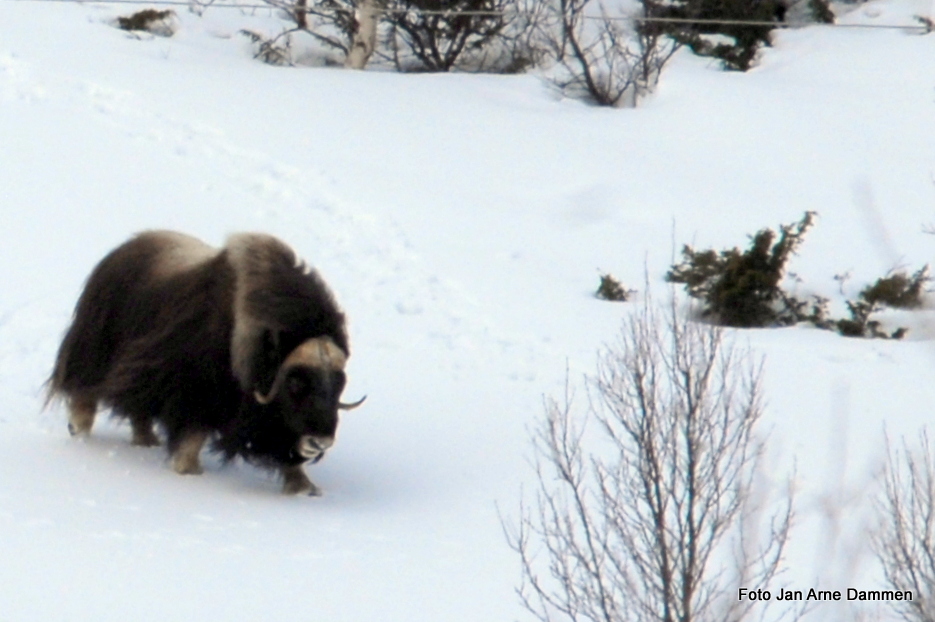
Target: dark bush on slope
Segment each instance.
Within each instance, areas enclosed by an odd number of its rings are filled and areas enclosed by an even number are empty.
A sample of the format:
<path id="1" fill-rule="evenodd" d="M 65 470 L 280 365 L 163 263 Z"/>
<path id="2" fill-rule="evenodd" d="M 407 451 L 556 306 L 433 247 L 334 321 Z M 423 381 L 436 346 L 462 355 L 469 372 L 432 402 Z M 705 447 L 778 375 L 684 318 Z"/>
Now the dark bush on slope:
<path id="1" fill-rule="evenodd" d="M 173 35 L 177 29 L 173 22 L 173 18 L 176 14 L 171 10 L 166 10 L 144 9 L 128 16 L 121 16 L 117 17 L 116 24 L 120 29 L 130 31 L 141 31 L 148 32 L 155 35 L 168 37 Z"/>
<path id="2" fill-rule="evenodd" d="M 800 319 L 795 312 L 796 304 L 779 286 L 784 274 L 786 262 L 800 245 L 806 232 L 813 224 L 815 212 L 806 212 L 799 222 L 780 226 L 779 234 L 770 229 L 763 229 L 752 237 L 750 247 L 745 251 L 735 248 L 718 252 L 713 250 L 697 251 L 687 245 L 682 250 L 683 262 L 673 266 L 665 278 L 670 282 L 684 284 L 689 295 L 703 302 L 702 315 L 721 325 L 737 327 L 757 327 L 793 324 Z"/>

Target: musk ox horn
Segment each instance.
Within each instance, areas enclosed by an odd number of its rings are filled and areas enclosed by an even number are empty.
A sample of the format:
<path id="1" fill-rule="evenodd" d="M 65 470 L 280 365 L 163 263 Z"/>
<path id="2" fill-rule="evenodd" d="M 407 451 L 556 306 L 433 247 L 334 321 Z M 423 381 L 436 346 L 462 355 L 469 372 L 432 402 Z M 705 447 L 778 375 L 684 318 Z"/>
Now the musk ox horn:
<path id="1" fill-rule="evenodd" d="M 352 410 L 357 408 L 362 405 L 367 398 L 366 394 L 364 397 L 357 401 L 352 403 L 347 403 L 338 402 L 338 410 Z"/>
<path id="2" fill-rule="evenodd" d="M 257 402 L 262 405 L 267 405 L 272 402 L 276 394 L 276 390 L 278 390 L 277 384 L 275 381 L 271 388 L 269 393 L 265 396 L 258 391 L 254 391 L 254 397 Z M 277 379 L 278 381 L 278 374 Z"/>
<path id="3" fill-rule="evenodd" d="M 342 371 L 346 364 L 346 354 L 328 337 L 312 338 L 301 344 L 292 351 L 281 364 L 268 393 L 264 395 L 258 391 L 254 391 L 254 397 L 259 404 L 266 405 L 273 401 L 282 387 L 289 370 L 298 365 L 305 365 L 311 367 L 335 371 Z M 356 407 L 359 403 L 351 406 Z"/>

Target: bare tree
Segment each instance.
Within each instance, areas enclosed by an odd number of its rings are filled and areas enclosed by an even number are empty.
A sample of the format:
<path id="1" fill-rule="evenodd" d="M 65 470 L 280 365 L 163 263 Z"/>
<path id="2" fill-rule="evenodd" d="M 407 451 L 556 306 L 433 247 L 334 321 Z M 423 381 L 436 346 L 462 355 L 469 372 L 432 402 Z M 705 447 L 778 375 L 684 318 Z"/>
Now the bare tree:
<path id="1" fill-rule="evenodd" d="M 504 526 L 508 541 L 521 559 L 522 583 L 517 590 L 526 609 L 541 621 L 561 620 L 584 621 L 734 622 L 745 618 L 752 603 L 737 599 L 738 586 L 767 587 L 779 571 L 792 520 L 791 487 L 777 511 L 764 513 L 756 478 L 763 445 L 753 432 L 762 414 L 761 366 L 725 342 L 721 329 L 680 318 L 673 302 L 664 316 L 649 303 L 626 318 L 619 342 L 605 351 L 592 384 L 596 396 L 584 417 L 575 415 L 567 386 L 563 403 L 547 399 L 544 418 L 533 436 L 538 485 L 535 505 L 521 504 L 519 526 Z"/>
<path id="2" fill-rule="evenodd" d="M 421 71 L 446 72 L 456 67 L 468 57 L 475 57 L 486 47 L 503 36 L 511 24 L 520 20 L 516 10 L 517 0 L 392 0 L 392 9 L 385 18 L 390 27 L 387 39 L 398 70 L 413 68 Z"/>
<path id="3" fill-rule="evenodd" d="M 913 450 L 904 440 L 902 451 L 893 450 L 887 437 L 886 462 L 883 475 L 884 490 L 876 503 L 881 522 L 872 539 L 873 548 L 883 568 L 885 580 L 893 590 L 912 590 L 914 597 L 912 601 L 889 601 L 895 610 L 908 622 L 932 622 L 935 618 L 935 463 L 932 444 L 925 429 L 920 434 L 918 449 Z"/>
<path id="4" fill-rule="evenodd" d="M 547 43 L 563 72 L 554 79 L 555 83 L 564 90 L 587 97 L 599 105 L 612 106 L 623 104 L 636 106 L 641 98 L 654 89 L 664 66 L 681 45 L 661 28 L 652 24 L 634 26 L 634 21 L 623 15 L 610 15 L 602 3 L 591 0 L 556 0 L 551 5 L 557 27 L 552 29 L 547 37 Z M 640 0 L 640 17 L 649 17 L 655 5 L 654 0 Z"/>
<path id="5" fill-rule="evenodd" d="M 360 0 L 358 9 L 355 13 L 351 29 L 352 33 L 350 46 L 346 56 L 345 67 L 355 69 L 363 69 L 376 49 L 377 37 L 377 31 L 382 9 L 380 0 Z"/>

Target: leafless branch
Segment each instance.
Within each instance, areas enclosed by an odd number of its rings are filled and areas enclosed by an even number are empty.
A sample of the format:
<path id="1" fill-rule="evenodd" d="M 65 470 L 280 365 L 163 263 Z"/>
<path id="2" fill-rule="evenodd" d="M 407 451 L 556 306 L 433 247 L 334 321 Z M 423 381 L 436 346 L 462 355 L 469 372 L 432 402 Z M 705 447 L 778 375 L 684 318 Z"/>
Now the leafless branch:
<path id="1" fill-rule="evenodd" d="M 735 599 L 739 585 L 768 586 L 780 570 L 793 518 L 791 486 L 781 507 L 769 516 L 766 527 L 757 523 L 763 512 L 754 497 L 758 464 L 764 446 L 754 433 L 762 412 L 762 366 L 724 341 L 722 329 L 681 319 L 673 302 L 664 318 L 650 303 L 627 318 L 618 342 L 606 349 L 591 384 L 594 396 L 585 414 L 576 415 L 567 381 L 564 401 L 545 400 L 545 416 L 532 437 L 538 486 L 534 505 L 521 504 L 518 527 L 505 528 L 510 546 L 519 554 L 523 578 L 518 592 L 524 607 L 542 622 L 554 620 L 617 622 L 628 620 L 669 622 L 740 621 L 750 612 L 748 604 Z"/>
<path id="2" fill-rule="evenodd" d="M 619 15 L 611 15 L 600 2 L 589 0 L 557 0 L 552 6 L 555 27 L 547 31 L 546 42 L 553 56 L 564 71 L 555 78 L 555 83 L 564 90 L 582 94 L 599 105 L 614 106 L 625 104 L 636 106 L 641 98 L 657 85 L 662 68 L 681 45 L 656 25 L 647 23 L 639 26 L 633 21 L 621 20 Z M 649 17 L 653 0 L 640 0 L 641 17 Z"/>
<path id="3" fill-rule="evenodd" d="M 904 439 L 901 450 L 893 449 L 888 436 L 886 440 L 886 463 L 883 475 L 883 492 L 876 502 L 881 523 L 872 540 L 874 550 L 883 567 L 886 582 L 893 590 L 912 590 L 914 597 L 912 601 L 891 601 L 892 606 L 905 620 L 913 622 L 932 622 L 935 618 L 935 461 L 932 444 L 925 429 L 920 432 L 918 446 L 914 450 Z"/>

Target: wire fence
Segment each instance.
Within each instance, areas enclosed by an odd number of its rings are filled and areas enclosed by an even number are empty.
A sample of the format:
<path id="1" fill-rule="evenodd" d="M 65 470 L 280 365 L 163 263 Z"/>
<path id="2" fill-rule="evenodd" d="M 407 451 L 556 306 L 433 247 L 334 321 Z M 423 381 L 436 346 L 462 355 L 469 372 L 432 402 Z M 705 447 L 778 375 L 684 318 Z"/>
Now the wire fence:
<path id="1" fill-rule="evenodd" d="M 880 24 L 765 21 L 637 16 L 584 16 L 589 19 L 616 21 L 631 21 L 643 23 L 661 23 L 707 25 L 728 25 L 785 28 L 796 28 L 808 26 L 819 26 L 833 28 L 872 29 L 885 29 L 930 32 L 934 29 L 931 20 L 920 16 L 918 24 Z M 4 0 L 8 2 L 30 2 L 34 3 L 97 4 L 164 6 L 190 7 L 199 11 L 207 9 L 272 10 L 283 10 L 291 12 L 320 13 L 328 10 L 320 7 L 302 7 L 281 2 L 255 3 L 227 3 L 201 2 L 197 0 Z M 404 14 L 454 16 L 458 15 L 477 16 L 518 16 L 531 15 L 533 13 L 515 10 L 505 11 L 481 10 L 444 10 L 380 8 L 377 13 L 400 15 Z"/>

